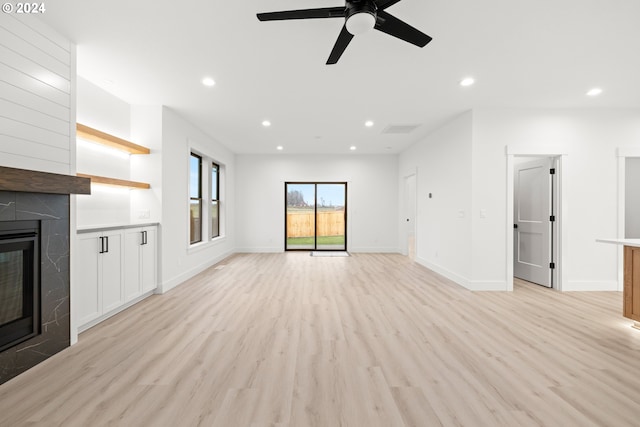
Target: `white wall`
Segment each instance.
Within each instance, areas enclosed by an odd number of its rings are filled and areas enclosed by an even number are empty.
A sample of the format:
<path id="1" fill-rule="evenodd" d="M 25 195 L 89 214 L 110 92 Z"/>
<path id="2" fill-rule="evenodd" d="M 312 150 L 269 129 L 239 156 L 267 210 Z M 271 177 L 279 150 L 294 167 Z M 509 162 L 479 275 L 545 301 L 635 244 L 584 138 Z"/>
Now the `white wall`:
<path id="1" fill-rule="evenodd" d="M 625 238 L 640 238 L 640 158 L 626 158 L 625 175 L 626 175 L 625 194 Z"/>
<path id="2" fill-rule="evenodd" d="M 182 118 L 169 108 L 164 107 L 162 117 L 162 138 L 163 142 L 162 171 L 162 218 L 161 235 L 162 249 L 161 264 L 162 292 L 166 292 L 189 278 L 233 253 L 235 245 L 234 239 L 235 215 L 235 155 L 217 141 L 213 139 Z M 224 235 L 216 239 L 190 247 L 189 242 L 189 211 L 188 207 L 189 157 L 192 148 L 216 161 L 224 170 L 221 192 L 221 215 L 226 218 Z"/>
<path id="3" fill-rule="evenodd" d="M 17 168 L 64 174 L 75 174 L 75 149 L 72 141 L 75 130 L 75 46 L 40 21 L 29 16 L 1 13 L 0 18 L 0 121 L 0 165 Z"/>
<path id="4" fill-rule="evenodd" d="M 285 181 L 322 182 L 347 182 L 347 249 L 354 252 L 398 252 L 398 235 L 397 180 L 397 155 L 289 155 L 284 153 L 271 155 L 238 155 L 236 161 L 236 191 L 237 195 L 236 242 L 238 252 L 280 252 L 284 250 L 285 198 Z"/>
<path id="5" fill-rule="evenodd" d="M 417 180 L 416 249 L 416 261 L 465 286 L 471 278 L 471 193 L 472 189 L 471 162 L 472 113 L 468 112 L 446 124 L 419 143 L 415 144 L 401 154 L 399 161 L 400 185 L 403 185 L 402 177 L 416 170 Z"/>
<path id="6" fill-rule="evenodd" d="M 516 155 L 546 155 L 561 156 L 562 174 L 563 232 L 563 290 L 618 290 L 618 252 L 614 246 L 595 243 L 596 238 L 617 237 L 618 210 L 617 193 L 617 147 L 640 147 L 640 110 L 549 110 L 477 109 L 445 125 L 400 155 L 400 186 L 403 176 L 414 168 L 418 175 L 417 261 L 474 290 L 508 290 L 509 274 L 508 247 L 512 247 L 512 220 L 509 215 L 513 208 L 507 204 L 509 178 L 506 160 Z M 457 218 L 458 211 L 465 211 L 465 218 Z M 429 192 L 434 194 L 433 200 L 426 197 Z"/>
<path id="7" fill-rule="evenodd" d="M 134 155 L 110 148 L 79 138 L 77 144 L 77 172 L 113 178 L 150 183 L 151 189 L 145 190 L 98 185 L 92 185 L 92 195 L 77 195 L 78 227 L 148 222 L 161 222 L 162 148 L 162 106 L 132 106 L 79 76 L 77 87 L 77 122 L 146 147 L 152 151 L 149 155 Z"/>
<path id="8" fill-rule="evenodd" d="M 617 290 L 617 252 L 615 247 L 597 243 L 595 239 L 617 235 L 617 166 L 616 147 L 640 146 L 640 110 L 545 110 L 481 109 L 474 111 L 473 150 L 473 194 L 472 283 L 472 288 L 481 288 L 488 283 L 495 289 L 504 289 L 507 267 L 507 237 L 509 226 L 507 219 L 507 176 L 505 146 L 514 154 L 562 154 L 565 181 L 561 183 L 566 211 L 562 213 L 565 221 L 565 251 L 567 258 L 562 261 L 566 280 L 562 290 Z M 487 218 L 481 219 L 477 214 L 480 209 L 487 209 Z"/>

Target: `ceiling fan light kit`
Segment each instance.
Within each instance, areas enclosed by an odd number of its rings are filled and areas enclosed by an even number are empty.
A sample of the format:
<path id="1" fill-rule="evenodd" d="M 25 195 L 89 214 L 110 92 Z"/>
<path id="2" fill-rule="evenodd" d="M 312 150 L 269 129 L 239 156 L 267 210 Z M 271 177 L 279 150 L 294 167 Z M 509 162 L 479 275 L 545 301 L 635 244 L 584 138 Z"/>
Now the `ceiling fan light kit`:
<path id="1" fill-rule="evenodd" d="M 258 13 L 257 16 L 260 21 L 303 19 L 343 18 L 345 22 L 326 64 L 336 64 L 354 36 L 365 33 L 372 28 L 422 48 L 430 42 L 432 38 L 390 14 L 384 10 L 401 0 L 346 0 L 344 7 L 332 7 L 274 12 Z"/>

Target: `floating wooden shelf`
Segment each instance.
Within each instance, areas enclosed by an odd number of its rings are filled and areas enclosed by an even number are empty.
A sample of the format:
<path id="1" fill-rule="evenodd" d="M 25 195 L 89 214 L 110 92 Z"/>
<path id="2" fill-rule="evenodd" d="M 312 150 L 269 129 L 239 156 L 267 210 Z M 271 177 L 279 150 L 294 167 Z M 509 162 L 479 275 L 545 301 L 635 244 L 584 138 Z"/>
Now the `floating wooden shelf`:
<path id="1" fill-rule="evenodd" d="M 79 123 L 77 123 L 76 126 L 77 136 L 81 138 L 86 139 L 114 148 L 126 151 L 132 154 L 149 154 L 150 150 L 147 148 L 114 136 Z"/>
<path id="2" fill-rule="evenodd" d="M 112 178 L 86 174 L 77 173 L 77 177 L 90 178 L 92 183 L 96 183 L 115 186 L 128 187 L 134 189 L 150 189 L 150 184 L 146 183 L 139 182 Z"/>

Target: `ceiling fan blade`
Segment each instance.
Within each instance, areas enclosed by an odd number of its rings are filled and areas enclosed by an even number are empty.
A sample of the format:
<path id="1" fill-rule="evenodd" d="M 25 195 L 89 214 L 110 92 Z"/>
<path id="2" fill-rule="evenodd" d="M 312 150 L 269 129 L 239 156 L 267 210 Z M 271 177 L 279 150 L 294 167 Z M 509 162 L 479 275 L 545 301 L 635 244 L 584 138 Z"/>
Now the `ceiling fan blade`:
<path id="1" fill-rule="evenodd" d="M 354 36 L 346 30 L 346 25 L 344 25 L 333 48 L 331 53 L 326 63 L 328 65 L 332 64 L 336 64 L 343 53 Z"/>
<path id="2" fill-rule="evenodd" d="M 275 12 L 258 13 L 257 16 L 260 21 L 288 20 L 297 19 L 329 18 L 345 17 L 346 14 L 345 7 L 331 7 L 327 8 L 308 9 L 300 10 L 294 10 Z"/>
<path id="3" fill-rule="evenodd" d="M 420 47 L 423 47 L 430 42 L 432 38 L 406 23 L 384 11 L 380 10 L 377 13 L 377 18 L 375 26 L 375 29 L 405 41 Z"/>
<path id="4" fill-rule="evenodd" d="M 402 0 L 376 0 L 375 2 L 377 6 L 378 11 L 384 10 L 385 9 L 397 3 Z"/>

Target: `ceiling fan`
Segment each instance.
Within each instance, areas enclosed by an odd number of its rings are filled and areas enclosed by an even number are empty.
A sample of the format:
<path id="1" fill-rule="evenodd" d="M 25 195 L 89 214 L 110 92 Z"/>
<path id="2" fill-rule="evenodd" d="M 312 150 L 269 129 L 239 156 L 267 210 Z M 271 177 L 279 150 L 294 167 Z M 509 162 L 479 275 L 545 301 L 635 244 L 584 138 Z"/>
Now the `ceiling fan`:
<path id="1" fill-rule="evenodd" d="M 401 0 L 346 0 L 345 7 L 333 7 L 261 13 L 257 14 L 258 20 L 263 21 L 288 20 L 295 19 L 345 18 L 345 23 L 331 52 L 326 64 L 336 64 L 354 36 L 368 31 L 372 28 L 390 35 L 422 48 L 431 41 L 431 37 L 386 12 L 385 9 L 399 2 Z"/>

